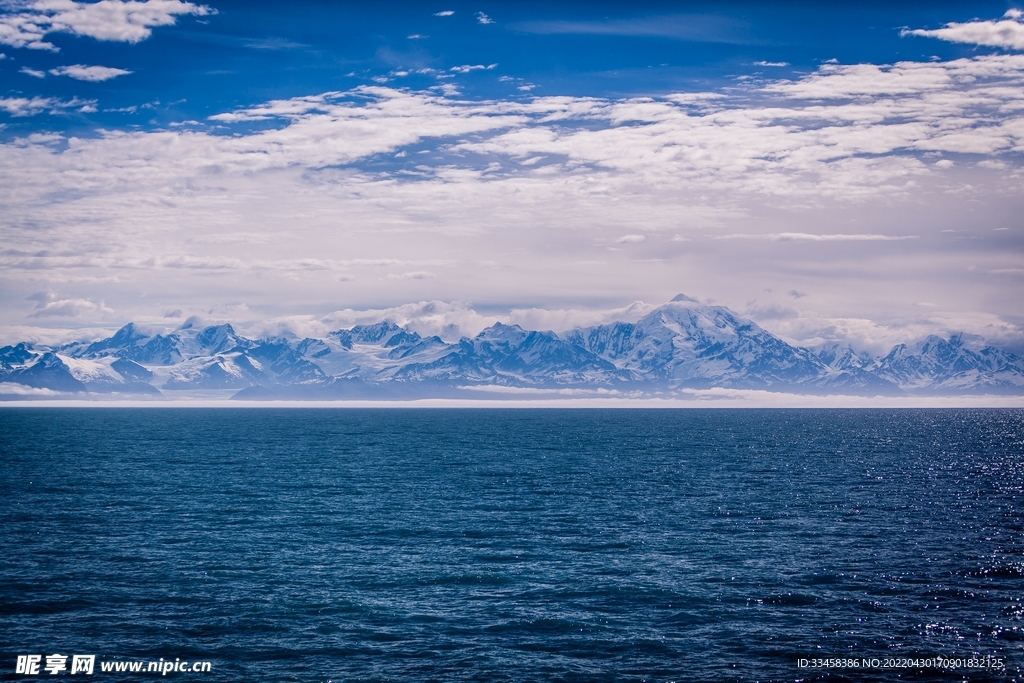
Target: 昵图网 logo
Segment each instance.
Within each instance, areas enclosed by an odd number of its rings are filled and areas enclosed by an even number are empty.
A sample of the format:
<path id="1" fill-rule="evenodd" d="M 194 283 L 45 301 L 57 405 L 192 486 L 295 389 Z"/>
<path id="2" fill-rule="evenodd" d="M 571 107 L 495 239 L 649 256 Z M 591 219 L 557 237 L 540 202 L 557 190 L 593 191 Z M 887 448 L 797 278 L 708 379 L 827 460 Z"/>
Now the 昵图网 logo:
<path id="1" fill-rule="evenodd" d="M 71 655 L 69 664 L 69 656 L 57 653 L 49 655 L 29 654 L 16 656 L 15 674 L 30 675 L 67 673 L 72 675 L 79 674 L 91 675 L 95 672 L 96 655 Z M 211 671 L 212 663 L 208 661 L 191 661 L 178 658 L 173 660 L 161 658 L 157 660 L 117 660 L 100 662 L 99 668 L 101 672 L 157 673 L 164 676 L 170 673 L 205 673 Z"/>

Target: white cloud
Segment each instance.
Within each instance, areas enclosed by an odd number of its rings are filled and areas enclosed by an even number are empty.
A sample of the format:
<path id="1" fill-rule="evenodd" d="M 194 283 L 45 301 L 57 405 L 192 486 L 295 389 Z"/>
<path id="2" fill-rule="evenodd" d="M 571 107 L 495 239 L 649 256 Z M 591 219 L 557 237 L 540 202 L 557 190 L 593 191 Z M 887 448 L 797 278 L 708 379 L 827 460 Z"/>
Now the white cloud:
<path id="1" fill-rule="evenodd" d="M 619 308 L 590 310 L 574 309 L 513 308 L 501 313 L 482 314 L 466 301 L 444 301 L 432 300 L 386 308 L 346 309 L 333 312 L 322 317 L 306 316 L 289 316 L 252 323 L 241 328 L 247 334 L 257 337 L 291 336 L 302 337 L 324 336 L 331 331 L 388 320 L 425 336 L 439 336 L 447 341 L 454 341 L 464 336 L 474 336 L 484 329 L 499 322 L 510 325 L 517 324 L 526 329 L 547 330 L 562 333 L 575 328 L 603 324 L 618 321 L 635 322 L 654 309 L 655 305 L 638 301 Z"/>
<path id="2" fill-rule="evenodd" d="M 786 67 L 791 65 L 787 62 L 778 62 L 764 61 L 760 61 L 754 62 L 754 66 L 771 67 Z"/>
<path id="3" fill-rule="evenodd" d="M 797 311 L 790 309 L 793 314 L 775 317 L 759 315 L 760 311 L 749 309 L 745 311 L 770 331 L 794 345 L 812 347 L 835 343 L 852 346 L 856 351 L 876 355 L 886 354 L 895 344 L 916 342 L 932 334 L 947 336 L 962 332 L 975 335 L 993 344 L 1019 353 L 1024 337 L 1024 328 L 987 313 L 980 312 L 962 313 L 954 317 L 933 311 L 934 305 L 915 303 L 919 313 L 910 313 L 898 321 L 880 321 L 863 318 L 831 317 L 815 311 Z"/>
<path id="4" fill-rule="evenodd" d="M 77 98 L 67 101 L 51 98 L 45 98 L 36 96 L 31 98 L 19 97 L 0 98 L 0 110 L 5 111 L 13 117 L 19 117 L 35 115 L 44 112 L 57 114 L 64 110 L 80 108 L 94 107 L 96 101 L 90 100 L 81 100 Z"/>
<path id="5" fill-rule="evenodd" d="M 616 242 L 621 244 L 626 243 L 641 243 L 646 241 L 646 236 L 641 234 L 629 234 L 622 236 L 615 240 Z"/>
<path id="6" fill-rule="evenodd" d="M 759 194 L 857 197 L 908 191 L 909 184 L 929 173 L 928 166 L 917 159 L 917 152 L 992 155 L 1024 147 L 1024 131 L 1008 106 L 1024 105 L 1024 56 L 1002 56 L 935 64 L 900 64 L 889 67 L 828 65 L 802 80 L 774 82 L 731 103 L 724 97 L 611 100 L 561 97 L 538 98 L 526 103 L 492 101 L 464 102 L 431 95 L 375 87 L 278 101 L 210 117 L 222 124 L 278 119 L 281 126 L 233 137 L 179 131 L 176 148 L 194 153 L 171 164 L 199 168 L 215 163 L 227 168 L 255 170 L 296 165 L 314 168 L 349 163 L 373 154 L 392 152 L 426 138 L 455 138 L 446 150 L 528 159 L 540 157 L 565 160 L 567 170 L 588 168 L 601 174 L 630 173 L 639 182 L 668 186 L 683 183 L 752 190 Z M 82 145 L 113 149 L 157 140 L 170 133 L 116 134 Z M 12 112 L 40 111 L 53 104 L 51 100 L 7 98 L 5 108 Z M 463 72 L 488 68 L 482 65 L 462 65 L 451 70 Z M 713 108 L 693 110 L 693 101 L 716 102 Z M 751 97 L 768 98 L 763 104 L 749 104 Z M 899 84 L 888 84 L 887 77 L 895 74 Z M 485 134 L 471 141 L 459 137 Z"/>
<path id="7" fill-rule="evenodd" d="M 92 314 L 109 314 L 114 312 L 102 302 L 97 303 L 88 299 L 74 298 L 57 299 L 53 294 L 47 294 L 43 297 L 35 297 L 38 301 L 35 311 L 28 317 L 35 318 L 55 317 L 70 318 L 76 318 Z"/>
<path id="8" fill-rule="evenodd" d="M 37 78 L 42 79 L 46 77 L 45 72 L 27 67 L 22 67 L 19 71 L 27 75 Z"/>
<path id="9" fill-rule="evenodd" d="M 454 15 L 455 12 L 452 10 L 443 10 L 445 11 L 440 11 L 434 14 L 434 16 L 441 17 L 446 17 Z"/>
<path id="10" fill-rule="evenodd" d="M 434 300 L 407 304 L 389 308 L 345 309 L 333 312 L 319 319 L 300 322 L 296 326 L 307 331 L 316 330 L 330 331 L 343 328 L 350 328 L 358 324 L 370 324 L 385 320 L 390 320 L 424 336 L 436 335 L 453 342 L 463 336 L 472 336 L 497 322 L 510 323 L 512 319 L 507 315 L 489 315 L 478 313 L 467 302 L 459 301 L 446 302 Z"/>
<path id="11" fill-rule="evenodd" d="M 446 97 L 451 97 L 459 95 L 461 92 L 458 86 L 450 83 L 444 83 L 437 86 L 433 86 L 430 90 L 436 90 Z"/>
<path id="12" fill-rule="evenodd" d="M 37 397 L 55 397 L 60 395 L 59 392 L 49 389 L 36 388 L 10 382 L 0 382 L 0 395 L 5 395 Z"/>
<path id="13" fill-rule="evenodd" d="M 0 43 L 15 47 L 56 51 L 57 47 L 43 39 L 50 33 L 68 33 L 74 35 L 91 37 L 100 40 L 136 43 L 150 37 L 153 27 L 173 25 L 178 15 L 193 15 L 202 16 L 214 13 L 209 7 L 179 0 L 101 0 L 97 2 L 75 2 L 71 0 L 39 0 L 29 5 L 28 10 L 0 15 Z"/>
<path id="14" fill-rule="evenodd" d="M 363 87 L 348 93 L 328 93 L 324 95 L 271 102 L 263 106 L 210 117 L 215 121 L 229 123 L 280 118 L 289 124 L 282 128 L 266 131 L 260 135 L 235 138 L 183 133 L 189 146 L 196 145 L 196 154 L 235 166 L 240 163 L 253 169 L 279 167 L 295 164 L 317 167 L 348 163 L 376 154 L 395 151 L 400 146 L 414 143 L 425 137 L 459 136 L 515 126 L 527 122 L 522 113 L 481 105 L 461 105 L 437 96 L 411 93 L 378 87 Z M 203 167 L 210 163 L 198 157 L 185 163 L 192 165 L 198 161 Z"/>
<path id="15" fill-rule="evenodd" d="M 492 70 L 497 67 L 497 63 L 484 66 L 486 65 L 463 65 L 452 67 L 450 71 L 463 74 L 478 70 Z"/>
<path id="16" fill-rule="evenodd" d="M 478 23 L 486 25 L 496 23 L 489 16 L 482 12 L 477 12 L 475 16 L 476 16 Z"/>
<path id="17" fill-rule="evenodd" d="M 132 71 L 117 68 L 100 66 L 71 65 L 58 67 L 50 70 L 50 74 L 58 76 L 67 76 L 77 80 L 96 82 L 100 82 L 112 79 L 119 76 L 131 74 Z"/>
<path id="18" fill-rule="evenodd" d="M 1024 26 L 1021 10 L 1011 9 L 1004 14 L 1003 20 L 974 21 L 961 23 L 949 23 L 941 29 L 929 30 L 924 29 L 904 30 L 900 34 L 934 38 L 951 42 L 962 43 L 1019 50 L 1024 49 Z"/>

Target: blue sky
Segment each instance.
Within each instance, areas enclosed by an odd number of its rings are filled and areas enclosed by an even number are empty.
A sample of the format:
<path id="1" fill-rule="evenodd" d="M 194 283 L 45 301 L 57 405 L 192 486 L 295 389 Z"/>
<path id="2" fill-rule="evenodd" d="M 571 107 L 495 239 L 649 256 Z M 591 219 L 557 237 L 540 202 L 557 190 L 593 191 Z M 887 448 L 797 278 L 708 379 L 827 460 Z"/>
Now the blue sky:
<path id="1" fill-rule="evenodd" d="M 532 95 L 620 98 L 729 87 L 742 77 L 781 78 L 810 72 L 830 58 L 846 64 L 969 57 L 978 53 L 978 46 L 900 35 L 900 28 L 937 28 L 948 22 L 1001 16 L 1010 6 L 1005 3 L 862 3 L 832 5 L 819 3 L 509 3 L 504 5 L 397 3 L 335 3 L 321 2 L 217 2 L 206 15 L 174 14 L 175 26 L 152 26 L 152 35 L 134 44 L 54 31 L 44 39 L 60 51 L 2 48 L 7 57 L 0 66 L 6 95 L 97 99 L 99 111 L 62 118 L 7 120 L 6 137 L 34 130 L 67 130 L 87 134 L 94 126 L 151 128 L 267 101 L 373 84 L 375 77 L 406 88 L 423 89 L 437 85 L 439 73 L 469 97 L 525 99 Z M 108 66 L 133 73 L 91 84 L 47 73 L 70 63 Z M 494 64 L 494 69 L 453 74 L 452 67 Z M 10 14 L 20 5 L 8 4 Z"/>
<path id="2" fill-rule="evenodd" d="M 1018 350 L 1024 348 L 1021 157 L 1024 146 L 1024 23 L 1015 5 L 1004 2 L 811 4 L 807 3 L 508 3 L 148 2 L 47 0 L 0 3 L 0 207 L 0 342 L 100 334 L 129 320 L 172 327 L 190 314 L 236 322 L 258 332 L 313 333 L 381 315 L 470 333 L 494 318 L 557 330 L 609 318 L 635 315 L 681 291 L 732 308 L 797 344 L 843 341 L 875 352 L 898 340 L 962 330 Z"/>

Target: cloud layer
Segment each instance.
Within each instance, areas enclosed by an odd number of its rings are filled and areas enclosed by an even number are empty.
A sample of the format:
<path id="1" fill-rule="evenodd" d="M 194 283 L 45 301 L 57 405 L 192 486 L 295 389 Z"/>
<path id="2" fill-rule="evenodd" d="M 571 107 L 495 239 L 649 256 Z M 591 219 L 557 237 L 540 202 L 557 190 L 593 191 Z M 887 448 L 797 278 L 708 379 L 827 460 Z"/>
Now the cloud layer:
<path id="1" fill-rule="evenodd" d="M 941 29 L 929 30 L 924 29 L 904 30 L 901 34 L 935 38 L 951 42 L 1020 50 L 1024 50 L 1024 13 L 1017 9 L 1007 10 L 1002 20 L 975 21 L 960 23 L 949 23 Z"/>
<path id="2" fill-rule="evenodd" d="M 179 15 L 206 15 L 213 12 L 209 7 L 179 0 L 101 0 L 97 2 L 76 2 L 72 0 L 39 0 L 30 4 L 25 11 L 0 15 L 0 43 L 14 47 L 57 51 L 56 46 L 44 39 L 48 34 L 61 33 L 91 37 L 98 40 L 137 43 L 150 37 L 153 27 L 173 25 Z"/>
<path id="3" fill-rule="evenodd" d="M 1024 269 L 1020 227 L 1020 155 L 1024 150 L 1024 55 L 1001 54 L 942 62 L 850 65 L 828 64 L 803 77 L 752 82 L 716 92 L 679 93 L 653 98 L 540 97 L 522 100 L 471 100 L 376 86 L 273 101 L 212 116 L 208 122 L 147 132 L 101 131 L 90 137 L 42 135 L 10 140 L 0 147 L 2 309 L 8 332 L 30 320 L 95 327 L 105 321 L 162 320 L 168 310 L 248 321 L 327 320 L 332 311 L 390 310 L 406 301 L 472 301 L 447 311 L 431 329 L 466 329 L 497 315 L 556 329 L 583 311 L 614 310 L 638 300 L 661 304 L 680 291 L 750 312 L 794 341 L 848 337 L 864 346 L 906 336 L 900 326 L 935 330 L 956 328 L 1015 340 L 1024 311 L 1016 295 Z M 92 103 L 13 96 L 0 101 L 11 116 L 44 116 Z M 53 297 L 43 304 L 28 297 L 41 290 Z"/>

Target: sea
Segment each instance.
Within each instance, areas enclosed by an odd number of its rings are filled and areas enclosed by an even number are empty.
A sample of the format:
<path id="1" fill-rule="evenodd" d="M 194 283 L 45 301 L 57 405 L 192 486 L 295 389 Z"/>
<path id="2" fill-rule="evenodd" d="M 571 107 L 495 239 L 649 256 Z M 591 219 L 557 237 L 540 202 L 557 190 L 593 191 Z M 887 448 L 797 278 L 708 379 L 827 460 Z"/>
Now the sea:
<path id="1" fill-rule="evenodd" d="M 1019 681 L 1024 652 L 1024 410 L 545 409 L 115 408 L 0 408 L 0 680 L 219 681 Z"/>

